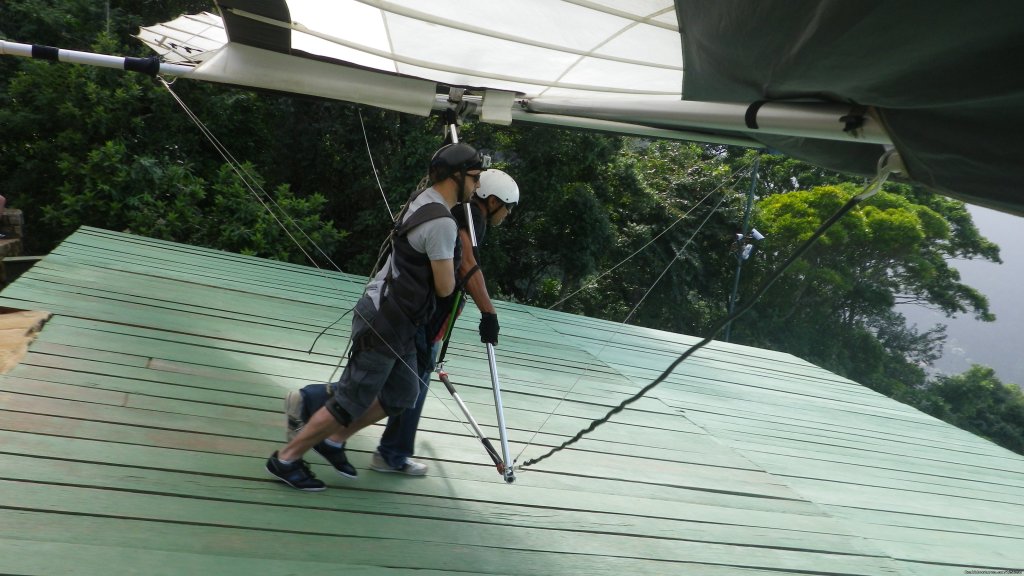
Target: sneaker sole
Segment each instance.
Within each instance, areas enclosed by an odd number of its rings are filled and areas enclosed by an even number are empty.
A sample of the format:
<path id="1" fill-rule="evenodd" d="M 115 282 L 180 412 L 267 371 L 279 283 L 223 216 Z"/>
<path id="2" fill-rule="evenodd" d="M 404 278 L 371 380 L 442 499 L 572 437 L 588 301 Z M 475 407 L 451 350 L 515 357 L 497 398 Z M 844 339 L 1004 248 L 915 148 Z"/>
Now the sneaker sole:
<path id="1" fill-rule="evenodd" d="M 303 488 L 295 485 L 289 482 L 285 479 L 275 474 L 269 469 L 265 467 L 266 472 L 275 479 L 281 482 L 294 489 L 305 492 L 319 492 L 327 490 L 327 486 L 318 487 L 312 488 Z"/>
<path id="2" fill-rule="evenodd" d="M 370 465 L 371 470 L 382 473 L 387 473 L 400 474 L 405 476 L 416 477 L 422 477 L 427 475 L 427 471 L 425 469 L 422 473 L 416 474 L 407 472 L 404 470 L 396 469 L 388 467 L 382 467 Z"/>

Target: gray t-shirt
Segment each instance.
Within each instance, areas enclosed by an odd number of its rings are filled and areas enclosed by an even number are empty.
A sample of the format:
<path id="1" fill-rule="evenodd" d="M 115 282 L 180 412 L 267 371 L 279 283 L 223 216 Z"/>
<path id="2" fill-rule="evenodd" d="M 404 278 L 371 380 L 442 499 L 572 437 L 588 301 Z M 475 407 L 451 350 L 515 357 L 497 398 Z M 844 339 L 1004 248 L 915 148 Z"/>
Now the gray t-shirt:
<path id="1" fill-rule="evenodd" d="M 410 231 L 406 237 L 414 250 L 427 255 L 430 260 L 445 260 L 453 258 L 458 225 L 450 218 L 436 218 L 420 225 Z M 366 288 L 365 294 L 371 298 L 375 308 L 379 309 L 380 303 L 380 291 L 390 269 L 395 277 L 399 275 L 398 269 L 393 269 L 393 257 L 389 256 L 382 268 Z M 427 203 L 434 202 L 447 206 L 443 196 L 433 188 L 428 188 L 415 199 L 410 206 L 403 221 L 407 220 L 414 212 Z"/>

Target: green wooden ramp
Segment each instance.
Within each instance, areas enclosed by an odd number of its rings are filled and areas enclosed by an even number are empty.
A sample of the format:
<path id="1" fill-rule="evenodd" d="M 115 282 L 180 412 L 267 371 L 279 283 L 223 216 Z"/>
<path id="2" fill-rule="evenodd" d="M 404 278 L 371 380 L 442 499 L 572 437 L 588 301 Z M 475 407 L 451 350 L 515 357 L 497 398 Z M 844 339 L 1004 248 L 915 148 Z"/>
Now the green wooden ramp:
<path id="1" fill-rule="evenodd" d="M 327 329 L 356 302 L 364 278 L 83 227 L 0 295 L 0 307 L 54 313 L 22 361 L 0 380 L 0 574 L 473 574 L 924 575 L 1024 569 L 1024 458 L 786 354 L 715 342 L 686 362 L 660 387 L 571 448 L 517 474 L 516 484 L 504 484 L 442 386 L 433 385 L 418 441 L 419 457 L 431 467 L 426 478 L 396 477 L 367 469 L 382 427 L 368 428 L 349 443 L 359 479 L 345 480 L 311 454 L 309 459 L 331 488 L 322 494 L 297 493 L 272 480 L 263 468 L 266 456 L 284 442 L 283 396 L 291 389 L 333 378 L 347 342 L 348 318 Z M 503 328 L 498 357 L 512 451 L 522 463 L 556 446 L 651 380 L 695 338 L 499 302 Z M 469 306 L 453 340 L 447 369 L 490 438 L 498 438 L 485 352 L 476 335 L 476 312 Z"/>

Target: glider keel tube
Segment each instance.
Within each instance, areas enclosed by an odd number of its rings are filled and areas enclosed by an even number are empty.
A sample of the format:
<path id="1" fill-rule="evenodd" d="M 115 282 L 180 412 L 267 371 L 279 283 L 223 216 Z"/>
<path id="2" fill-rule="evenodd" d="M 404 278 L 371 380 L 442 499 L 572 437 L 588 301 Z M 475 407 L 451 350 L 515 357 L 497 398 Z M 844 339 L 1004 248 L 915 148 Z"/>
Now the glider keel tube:
<path id="1" fill-rule="evenodd" d="M 806 103 L 766 102 L 753 107 L 743 104 L 673 100 L 618 100 L 539 97 L 525 101 L 527 110 L 534 113 L 601 119 L 610 121 L 632 123 L 667 129 L 721 130 L 733 133 L 760 134 L 843 141 L 871 144 L 891 144 L 891 140 L 880 123 L 867 113 L 863 114 L 863 123 L 854 131 L 845 131 L 848 117 L 855 113 L 855 106 L 831 103 Z"/>
<path id="2" fill-rule="evenodd" d="M 576 128 L 616 134 L 626 134 L 636 136 L 681 140 L 756 148 L 764 148 L 765 145 L 750 138 L 709 133 L 692 130 L 656 128 L 644 125 L 612 121 L 593 118 L 573 117 L 555 114 L 537 114 L 517 109 L 512 109 L 512 118 L 516 121 L 571 128 Z"/>
<path id="3" fill-rule="evenodd" d="M 592 118 L 546 113 L 534 113 L 527 109 L 526 100 L 516 98 L 506 117 L 512 122 L 580 129 L 615 134 L 731 145 L 763 149 L 765 145 L 751 138 L 740 135 L 727 135 L 689 130 L 658 128 L 645 125 Z M 483 122 L 507 124 L 502 118 L 496 121 L 486 113 L 486 100 L 474 95 L 466 95 L 462 103 L 469 117 L 475 115 Z M 451 108 L 448 94 L 437 94 L 433 108 L 434 112 L 442 112 Z"/>
<path id="4" fill-rule="evenodd" d="M 163 74 L 175 76 L 187 75 L 193 71 L 194 67 L 172 64 L 160 63 L 158 57 L 144 58 L 114 56 L 78 51 L 61 49 L 47 46 L 22 44 L 4 41 L 0 40 L 0 54 L 27 57 L 37 59 L 117 69 L 142 73 L 152 76 Z"/>

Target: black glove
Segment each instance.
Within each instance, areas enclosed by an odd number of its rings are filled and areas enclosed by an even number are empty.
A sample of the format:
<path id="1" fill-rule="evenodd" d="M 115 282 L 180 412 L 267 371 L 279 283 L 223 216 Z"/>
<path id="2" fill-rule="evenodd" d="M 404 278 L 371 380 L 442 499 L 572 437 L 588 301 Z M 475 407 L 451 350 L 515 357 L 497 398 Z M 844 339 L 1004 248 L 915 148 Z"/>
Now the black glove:
<path id="1" fill-rule="evenodd" d="M 481 338 L 481 342 L 496 345 L 498 342 L 499 327 L 497 315 L 493 313 L 482 313 L 481 320 L 479 326 L 479 331 Z"/>

